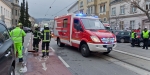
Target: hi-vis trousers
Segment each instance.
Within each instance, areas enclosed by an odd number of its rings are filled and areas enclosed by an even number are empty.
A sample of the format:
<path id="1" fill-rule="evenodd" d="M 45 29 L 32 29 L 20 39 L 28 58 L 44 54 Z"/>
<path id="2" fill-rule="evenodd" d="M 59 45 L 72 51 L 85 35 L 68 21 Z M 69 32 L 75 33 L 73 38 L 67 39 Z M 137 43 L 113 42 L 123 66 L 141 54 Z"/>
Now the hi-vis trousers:
<path id="1" fill-rule="evenodd" d="M 15 53 L 18 53 L 18 58 L 23 58 L 22 49 L 22 43 L 14 43 Z"/>

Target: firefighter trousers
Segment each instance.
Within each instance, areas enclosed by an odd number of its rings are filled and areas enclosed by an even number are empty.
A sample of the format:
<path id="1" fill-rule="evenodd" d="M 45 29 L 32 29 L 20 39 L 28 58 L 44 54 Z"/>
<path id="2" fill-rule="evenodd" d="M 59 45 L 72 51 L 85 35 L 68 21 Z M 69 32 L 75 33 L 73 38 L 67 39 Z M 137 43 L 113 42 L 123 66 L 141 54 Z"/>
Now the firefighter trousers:
<path id="1" fill-rule="evenodd" d="M 23 58 L 22 49 L 22 43 L 14 43 L 15 53 L 17 52 L 18 54 L 18 58 Z"/>
<path id="2" fill-rule="evenodd" d="M 48 57 L 49 53 L 49 43 L 51 42 L 42 42 L 42 50 L 43 56 L 41 57 L 45 56 L 45 52 Z M 45 48 L 46 48 L 46 49 L 45 50 Z"/>
<path id="3" fill-rule="evenodd" d="M 39 49 L 39 39 L 35 39 L 34 37 L 33 42 L 33 51 L 34 49 L 37 53 Z"/>

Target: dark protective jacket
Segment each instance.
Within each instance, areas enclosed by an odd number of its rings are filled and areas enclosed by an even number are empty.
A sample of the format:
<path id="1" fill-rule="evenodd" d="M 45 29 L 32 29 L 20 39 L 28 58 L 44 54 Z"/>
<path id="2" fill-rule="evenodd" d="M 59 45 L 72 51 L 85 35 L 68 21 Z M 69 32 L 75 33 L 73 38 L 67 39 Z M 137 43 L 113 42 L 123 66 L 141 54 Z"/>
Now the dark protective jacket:
<path id="1" fill-rule="evenodd" d="M 41 34 L 39 28 L 35 28 L 34 32 L 33 30 L 34 39 L 40 39 Z"/>
<path id="2" fill-rule="evenodd" d="M 51 32 L 49 28 L 50 27 L 45 27 L 43 31 L 41 33 L 42 35 L 41 36 L 42 42 L 50 42 L 51 38 Z"/>

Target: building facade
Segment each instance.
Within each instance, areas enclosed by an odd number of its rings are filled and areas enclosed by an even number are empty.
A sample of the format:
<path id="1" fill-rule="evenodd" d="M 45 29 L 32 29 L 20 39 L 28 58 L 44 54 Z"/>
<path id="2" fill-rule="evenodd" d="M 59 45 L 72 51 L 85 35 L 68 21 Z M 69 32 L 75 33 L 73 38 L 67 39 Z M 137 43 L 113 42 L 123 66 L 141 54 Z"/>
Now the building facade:
<path id="1" fill-rule="evenodd" d="M 20 16 L 20 11 L 19 0 L 8 0 L 11 2 L 12 6 L 12 24 L 11 22 L 12 26 L 16 26 L 18 24 Z"/>
<path id="2" fill-rule="evenodd" d="M 67 10 L 69 14 L 70 13 L 78 13 L 79 9 L 78 11 L 78 1 L 76 2 Z"/>
<path id="3" fill-rule="evenodd" d="M 11 11 L 12 7 L 12 6 L 10 2 L 6 0 L 0 0 L 0 19 L 5 23 L 7 27 L 11 27 L 11 23 L 12 19 L 11 20 L 12 16 L 11 18 L 12 9 Z"/>
<path id="4" fill-rule="evenodd" d="M 29 20 L 31 23 L 31 27 L 33 27 L 35 23 L 35 21 L 34 17 L 31 17 L 30 15 Z"/>
<path id="5" fill-rule="evenodd" d="M 110 23 L 112 28 L 115 29 L 135 29 L 142 28 L 146 26 L 150 29 L 150 24 L 148 21 L 147 23 L 147 18 L 144 13 L 145 12 L 143 12 L 137 8 L 133 7 L 130 3 L 128 3 L 123 0 L 115 0 L 111 2 L 110 5 Z M 144 8 L 145 10 L 147 5 L 149 8 L 149 4 L 148 6 L 146 1 L 145 3 L 145 0 L 140 0 L 142 1 L 138 4 L 143 8 Z M 146 4 L 146 5 L 143 6 L 143 4 Z M 150 2 L 149 3 L 150 5 Z"/>
<path id="6" fill-rule="evenodd" d="M 100 18 L 102 22 L 109 23 L 109 8 L 110 0 L 77 0 L 79 1 L 78 5 L 79 3 L 78 7 L 79 5 L 79 12 L 82 13 L 92 15 L 96 15 L 100 17 L 98 18 Z"/>

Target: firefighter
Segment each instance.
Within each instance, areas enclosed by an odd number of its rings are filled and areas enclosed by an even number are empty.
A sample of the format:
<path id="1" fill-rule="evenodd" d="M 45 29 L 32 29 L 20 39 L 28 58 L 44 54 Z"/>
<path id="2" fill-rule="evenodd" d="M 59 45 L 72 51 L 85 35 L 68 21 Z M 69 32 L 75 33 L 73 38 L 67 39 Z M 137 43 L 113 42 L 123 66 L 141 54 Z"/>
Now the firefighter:
<path id="1" fill-rule="evenodd" d="M 11 31 L 10 34 L 14 43 L 15 53 L 18 52 L 18 54 L 19 62 L 23 62 L 23 58 L 22 49 L 22 37 L 23 37 L 27 34 L 20 28 L 22 24 L 20 22 L 16 27 L 16 28 Z"/>
<path id="2" fill-rule="evenodd" d="M 42 57 L 49 56 L 49 45 L 51 37 L 51 32 L 48 26 L 48 24 L 44 24 L 44 30 L 41 32 L 42 36 L 41 34 L 42 44 L 42 55 L 43 53 Z M 46 50 L 45 48 L 46 46 Z"/>
<path id="3" fill-rule="evenodd" d="M 147 27 L 146 26 L 142 32 L 141 36 L 143 39 L 143 43 L 144 43 L 143 48 L 144 50 L 146 46 L 146 50 L 148 50 L 148 43 L 150 34 L 148 30 L 147 31 Z"/>
<path id="4" fill-rule="evenodd" d="M 132 30 L 131 35 L 132 47 L 136 46 L 135 45 L 136 33 L 135 34 L 134 30 Z"/>
<path id="5" fill-rule="evenodd" d="M 38 24 L 35 24 L 34 27 L 33 36 L 34 34 L 33 41 L 33 51 L 34 49 L 37 53 L 39 49 L 39 45 L 38 47 L 40 40 L 40 38 L 41 34 L 39 29 Z"/>

